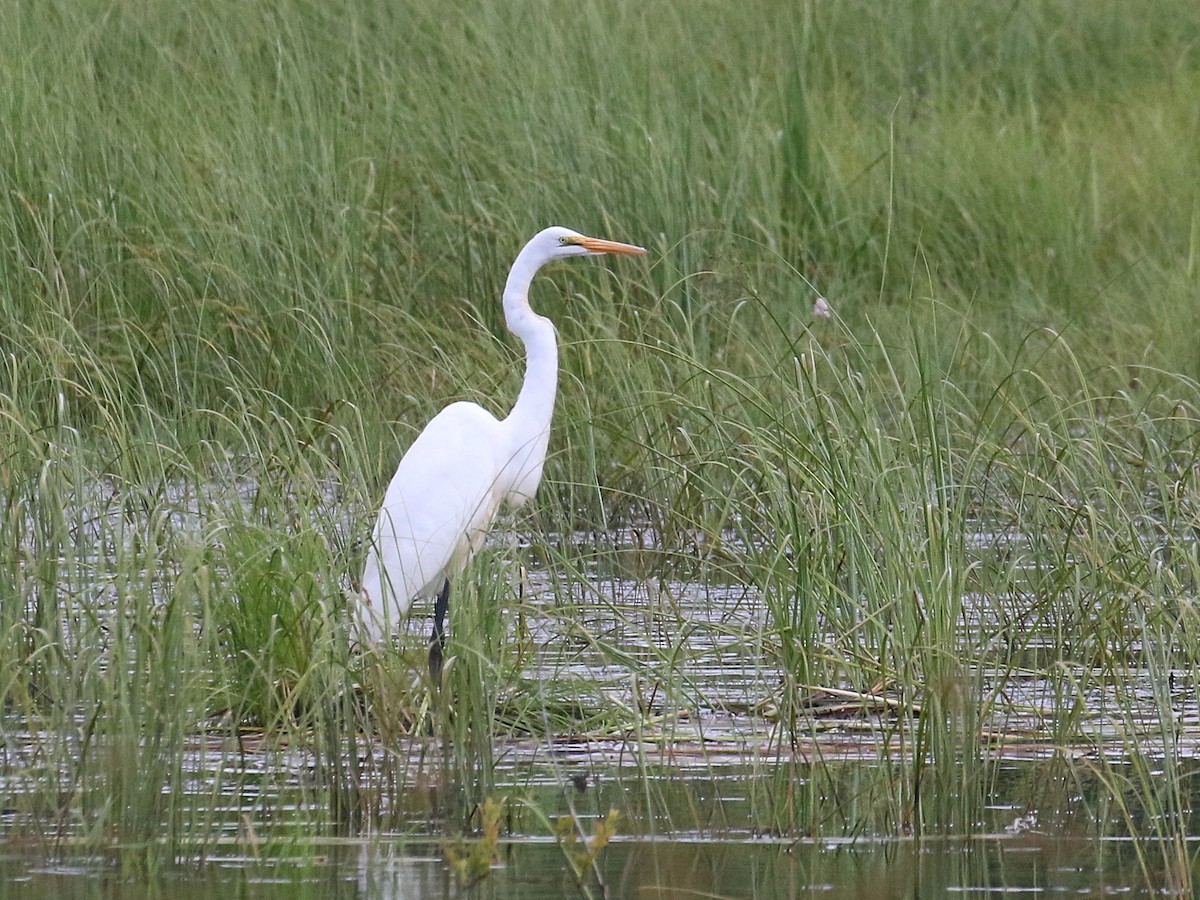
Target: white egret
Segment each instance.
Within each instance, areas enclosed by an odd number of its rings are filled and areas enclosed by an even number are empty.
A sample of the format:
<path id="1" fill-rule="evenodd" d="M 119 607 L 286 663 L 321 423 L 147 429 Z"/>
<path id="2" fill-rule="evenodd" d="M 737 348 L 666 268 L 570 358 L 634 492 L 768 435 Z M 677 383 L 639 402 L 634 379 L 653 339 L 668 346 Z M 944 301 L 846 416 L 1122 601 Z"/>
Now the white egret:
<path id="1" fill-rule="evenodd" d="M 391 632 L 416 598 L 437 595 L 429 656 L 430 672 L 436 682 L 440 676 L 451 578 L 458 574 L 482 543 L 501 503 L 515 509 L 533 496 L 541 479 L 557 386 L 558 366 L 555 328 L 549 319 L 532 312 L 527 294 L 535 273 L 548 262 L 571 256 L 645 253 L 641 247 L 589 237 L 563 227 L 550 227 L 536 234 L 519 253 L 509 273 L 502 299 L 507 326 L 524 344 L 527 362 L 523 384 L 509 416 L 500 420 L 474 402 L 454 402 L 435 416 L 405 453 L 387 489 L 375 528 L 363 578 L 362 638 L 374 644 Z"/>

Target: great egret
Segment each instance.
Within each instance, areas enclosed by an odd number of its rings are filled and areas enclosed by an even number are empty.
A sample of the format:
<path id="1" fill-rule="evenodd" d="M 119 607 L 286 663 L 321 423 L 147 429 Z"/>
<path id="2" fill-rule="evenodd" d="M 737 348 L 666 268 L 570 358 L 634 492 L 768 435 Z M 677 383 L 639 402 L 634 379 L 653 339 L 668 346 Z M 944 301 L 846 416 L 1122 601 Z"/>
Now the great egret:
<path id="1" fill-rule="evenodd" d="M 526 372 L 517 400 L 508 416 L 500 421 L 476 403 L 461 401 L 450 404 L 431 420 L 402 458 L 386 492 L 375 528 L 361 584 L 365 600 L 361 622 L 364 638 L 375 644 L 406 615 L 414 599 L 437 594 L 429 655 L 429 670 L 436 683 L 440 677 L 451 579 L 480 546 L 502 502 L 515 509 L 533 496 L 541 479 L 557 386 L 557 344 L 553 323 L 531 310 L 527 292 L 537 271 L 548 262 L 571 256 L 645 253 L 642 247 L 589 237 L 562 227 L 550 227 L 536 234 L 519 253 L 509 273 L 502 299 L 508 329 L 525 344 Z"/>

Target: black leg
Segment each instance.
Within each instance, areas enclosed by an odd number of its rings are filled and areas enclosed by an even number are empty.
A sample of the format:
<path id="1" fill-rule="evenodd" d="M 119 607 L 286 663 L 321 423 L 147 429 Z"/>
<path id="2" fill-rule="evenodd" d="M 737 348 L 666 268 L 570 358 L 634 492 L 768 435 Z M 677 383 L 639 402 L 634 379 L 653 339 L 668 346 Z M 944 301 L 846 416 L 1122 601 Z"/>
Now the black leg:
<path id="1" fill-rule="evenodd" d="M 436 599 L 434 614 L 434 621 L 430 644 L 428 664 L 431 678 L 434 684 L 440 688 L 443 657 L 446 645 L 445 621 L 449 607 L 450 583 L 448 577 Z"/>

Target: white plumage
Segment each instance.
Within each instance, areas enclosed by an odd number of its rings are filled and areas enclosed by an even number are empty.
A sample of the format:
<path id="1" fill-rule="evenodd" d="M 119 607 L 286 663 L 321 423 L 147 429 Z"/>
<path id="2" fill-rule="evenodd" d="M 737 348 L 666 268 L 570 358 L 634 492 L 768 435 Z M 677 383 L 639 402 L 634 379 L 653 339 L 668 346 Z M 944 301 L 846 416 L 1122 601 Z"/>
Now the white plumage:
<path id="1" fill-rule="evenodd" d="M 442 620 L 448 600 L 448 584 L 480 547 L 502 503 L 516 508 L 534 495 L 541 479 L 557 386 L 557 345 L 553 323 L 530 309 L 527 292 L 536 272 L 550 260 L 578 255 L 645 253 L 640 247 L 592 238 L 558 226 L 541 231 L 525 245 L 512 266 L 502 298 L 508 328 L 523 342 L 526 352 L 526 372 L 522 387 L 510 414 L 502 420 L 470 401 L 452 403 L 435 416 L 405 453 L 389 485 L 375 526 L 363 578 L 362 637 L 376 643 L 392 632 L 415 598 L 443 593 L 436 613 L 430 664 L 436 676 L 443 639 Z"/>

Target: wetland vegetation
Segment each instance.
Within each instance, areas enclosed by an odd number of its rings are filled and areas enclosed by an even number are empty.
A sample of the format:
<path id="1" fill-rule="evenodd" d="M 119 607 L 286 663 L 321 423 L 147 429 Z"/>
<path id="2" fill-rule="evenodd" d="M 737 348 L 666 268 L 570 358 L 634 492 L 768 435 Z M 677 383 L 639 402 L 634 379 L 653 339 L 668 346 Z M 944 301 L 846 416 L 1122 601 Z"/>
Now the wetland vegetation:
<path id="1" fill-rule="evenodd" d="M 890 846 L 883 871 L 920 870 L 909 851 L 989 836 L 989 862 L 960 864 L 962 884 L 984 882 L 1015 840 L 1058 858 L 1064 835 L 1137 890 L 1191 895 L 1196 873 L 1200 535 L 1200 12 L 1192 2 L 1014 2 L 578 3 L 388 2 L 51 0 L 0 5 L 0 823 L 5 852 L 158 879 L 221 857 L 261 868 L 283 858 L 309 872 L 327 857 L 413 845 L 465 885 L 522 842 L 581 895 L 631 891 L 638 872 L 702 889 L 791 895 L 843 865 L 798 848 Z M 376 505 L 403 449 L 438 408 L 463 397 L 502 412 L 520 386 L 521 349 L 505 330 L 498 299 L 508 265 L 525 238 L 550 223 L 648 246 L 647 257 L 556 267 L 540 275 L 530 299 L 559 326 L 562 378 L 545 483 L 532 507 L 505 524 L 463 579 L 441 694 L 423 679 L 426 607 L 393 649 L 360 656 L 346 639 L 347 608 Z M 755 843 L 747 881 L 681 882 L 647 839 Z"/>

